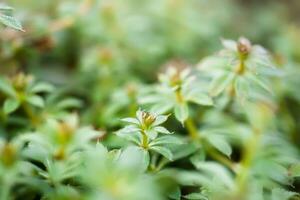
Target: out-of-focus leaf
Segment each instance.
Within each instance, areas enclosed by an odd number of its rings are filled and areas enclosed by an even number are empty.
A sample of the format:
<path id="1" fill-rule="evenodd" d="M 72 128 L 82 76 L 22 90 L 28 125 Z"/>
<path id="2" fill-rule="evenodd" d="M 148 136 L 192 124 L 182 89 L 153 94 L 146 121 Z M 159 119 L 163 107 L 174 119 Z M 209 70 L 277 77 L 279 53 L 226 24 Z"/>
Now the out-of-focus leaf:
<path id="1" fill-rule="evenodd" d="M 10 98 L 8 99 L 4 102 L 3 109 L 6 114 L 8 114 L 13 112 L 19 107 L 20 103 L 17 99 L 12 99 Z"/>
<path id="2" fill-rule="evenodd" d="M 235 75 L 234 73 L 223 73 L 221 74 L 211 82 L 209 92 L 211 96 L 217 96 L 222 92 L 223 92 L 225 88 L 229 86 L 230 82 L 231 84 L 233 79 L 234 79 Z"/>
<path id="3" fill-rule="evenodd" d="M 43 106 L 44 108 L 44 99 L 43 101 L 42 97 L 35 95 L 31 96 L 26 99 L 27 102 L 34 106 L 42 108 Z"/>
<path id="4" fill-rule="evenodd" d="M 232 149 L 230 145 L 223 136 L 219 135 L 208 135 L 207 138 L 208 142 L 217 149 L 221 152 L 229 157 L 231 155 L 232 151 Z"/>
<path id="5" fill-rule="evenodd" d="M 0 21 L 7 26 L 15 29 L 20 31 L 24 31 L 22 26 L 20 22 L 16 19 L 14 17 L 1 14 L 0 15 Z"/>
<path id="6" fill-rule="evenodd" d="M 185 195 L 184 198 L 192 200 L 208 200 L 208 198 L 202 194 L 200 193 L 190 193 L 192 194 Z"/>
<path id="7" fill-rule="evenodd" d="M 188 115 L 189 113 L 187 104 L 177 104 L 175 107 L 174 113 L 175 111 L 175 116 L 183 125 L 184 123 L 188 117 Z"/>
<path id="8" fill-rule="evenodd" d="M 171 151 L 167 148 L 160 146 L 152 146 L 151 149 L 152 150 L 162 155 L 168 159 L 168 160 L 172 161 L 173 159 L 173 155 Z"/>

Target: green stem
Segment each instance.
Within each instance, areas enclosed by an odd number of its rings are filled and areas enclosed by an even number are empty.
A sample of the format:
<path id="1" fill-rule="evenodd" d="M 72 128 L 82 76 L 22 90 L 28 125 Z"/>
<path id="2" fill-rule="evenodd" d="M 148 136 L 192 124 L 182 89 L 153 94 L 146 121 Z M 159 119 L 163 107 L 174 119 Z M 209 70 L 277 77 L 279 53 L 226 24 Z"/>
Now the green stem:
<path id="1" fill-rule="evenodd" d="M 9 200 L 10 198 L 10 192 L 11 184 L 9 180 L 8 181 L 6 177 L 5 176 L 3 185 L 1 185 L 1 189 L 0 190 L 1 192 L 0 199 L 3 200 L 1 199 L 5 200 Z"/>
<path id="2" fill-rule="evenodd" d="M 156 171 L 160 171 L 165 165 L 169 163 L 169 160 L 163 157 L 159 163 L 156 169 Z"/>
<path id="3" fill-rule="evenodd" d="M 148 149 L 148 138 L 145 132 L 143 131 L 141 131 L 142 135 L 142 146 L 144 149 Z"/>
<path id="4" fill-rule="evenodd" d="M 244 194 L 246 189 L 249 176 L 250 169 L 253 163 L 257 150 L 259 147 L 260 140 L 261 136 L 260 131 L 256 130 L 256 132 L 254 129 L 254 133 L 252 137 L 249 142 L 248 141 L 244 149 L 243 157 L 241 163 L 241 170 L 238 174 L 236 178 L 236 182 L 238 186 L 238 191 L 237 191 L 240 198 Z"/>
<path id="5" fill-rule="evenodd" d="M 236 72 L 239 76 L 240 75 L 244 74 L 245 70 L 246 70 L 245 61 L 247 57 L 243 56 L 245 55 L 240 55 L 239 61 L 240 61 L 238 66 L 236 70 Z"/>
<path id="6" fill-rule="evenodd" d="M 229 159 L 218 152 L 214 149 L 210 148 L 207 152 L 208 152 L 209 156 L 215 160 L 221 163 L 225 166 L 232 170 L 234 172 L 236 172 L 235 163 L 233 162 Z"/>
<path id="7" fill-rule="evenodd" d="M 38 121 L 39 121 L 37 117 L 32 111 L 30 107 L 25 103 L 22 103 L 22 107 L 26 114 L 30 120 L 33 126 L 37 126 L 38 125 Z"/>
<path id="8" fill-rule="evenodd" d="M 199 139 L 200 137 L 200 136 L 196 127 L 196 126 L 191 118 L 188 118 L 185 122 L 185 124 L 187 128 L 189 135 L 191 139 Z"/>
<path id="9" fill-rule="evenodd" d="M 150 155 L 152 155 L 151 158 L 151 165 L 150 166 L 151 170 L 155 170 L 157 161 L 158 159 L 158 154 L 154 152 L 154 153 Z"/>
<path id="10" fill-rule="evenodd" d="M 181 93 L 181 89 L 179 87 L 175 92 L 176 100 L 179 104 L 184 103 L 184 99 Z"/>

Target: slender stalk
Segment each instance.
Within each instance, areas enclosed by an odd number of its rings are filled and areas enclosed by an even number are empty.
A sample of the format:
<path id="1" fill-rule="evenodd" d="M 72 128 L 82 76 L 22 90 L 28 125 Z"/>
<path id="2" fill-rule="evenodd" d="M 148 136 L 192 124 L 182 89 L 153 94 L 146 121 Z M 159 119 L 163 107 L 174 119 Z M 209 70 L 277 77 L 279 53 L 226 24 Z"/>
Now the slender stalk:
<path id="1" fill-rule="evenodd" d="M 23 109 L 28 117 L 31 121 L 32 125 L 34 126 L 38 125 L 38 121 L 39 121 L 37 117 L 32 111 L 31 109 L 27 104 L 23 103 L 22 106 Z"/>
<path id="2" fill-rule="evenodd" d="M 167 159 L 163 157 L 159 163 L 156 169 L 156 171 L 160 171 L 165 165 L 169 163 L 169 159 L 168 161 Z"/>
<path id="3" fill-rule="evenodd" d="M 184 99 L 181 93 L 181 89 L 179 88 L 175 91 L 176 101 L 181 104 L 182 103 L 184 102 Z"/>
<path id="4" fill-rule="evenodd" d="M 241 170 L 237 175 L 236 179 L 236 183 L 238 187 L 237 193 L 240 199 L 241 198 L 242 198 L 245 193 L 249 176 L 250 170 L 258 148 L 259 148 L 260 138 L 261 140 L 261 135 L 260 131 L 256 130 L 254 130 L 254 133 L 251 139 L 250 140 L 246 145 L 243 152 L 243 157 L 241 163 Z"/>
<path id="5" fill-rule="evenodd" d="M 150 154 L 151 156 L 151 165 L 150 166 L 151 170 L 153 170 L 154 171 L 156 167 L 156 165 L 158 158 L 158 154 L 156 153 Z"/>
<path id="6" fill-rule="evenodd" d="M 8 177 L 5 177 L 4 179 L 4 183 L 5 184 L 1 185 L 0 189 L 1 193 L 0 198 L 2 200 L 2 199 L 5 200 L 9 200 L 10 198 L 10 192 L 11 184 L 10 180 L 7 180 Z"/>
<path id="7" fill-rule="evenodd" d="M 148 137 L 144 131 L 141 131 L 142 135 L 142 146 L 144 149 L 148 149 Z"/>
<path id="8" fill-rule="evenodd" d="M 225 166 L 232 170 L 233 172 L 237 172 L 236 171 L 235 163 L 233 162 L 228 158 L 218 152 L 214 149 L 211 148 L 207 151 L 210 157 L 221 163 Z"/>
<path id="9" fill-rule="evenodd" d="M 246 67 L 245 66 L 245 61 L 241 58 L 238 66 L 236 72 L 237 74 L 242 75 L 245 71 Z"/>
<path id="10" fill-rule="evenodd" d="M 189 135 L 191 139 L 198 139 L 200 138 L 200 134 L 199 134 L 196 126 L 191 118 L 188 118 L 185 122 L 185 124 L 187 128 Z"/>

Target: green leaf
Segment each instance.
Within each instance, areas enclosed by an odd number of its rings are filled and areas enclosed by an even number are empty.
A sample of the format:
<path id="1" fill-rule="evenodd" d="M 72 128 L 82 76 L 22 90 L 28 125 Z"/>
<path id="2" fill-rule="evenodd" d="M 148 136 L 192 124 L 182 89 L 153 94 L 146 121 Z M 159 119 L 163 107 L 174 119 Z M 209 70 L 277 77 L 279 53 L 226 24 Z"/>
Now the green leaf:
<path id="1" fill-rule="evenodd" d="M 172 144 L 183 144 L 183 142 L 178 138 L 174 136 L 162 136 L 160 137 L 159 137 L 151 142 L 150 145 L 151 146 L 161 145 Z"/>
<path id="2" fill-rule="evenodd" d="M 215 96 L 217 96 L 225 90 L 225 88 L 229 86 L 229 85 L 233 80 L 235 76 L 235 74 L 233 73 L 224 73 L 220 75 L 213 80 L 209 87 L 209 94 L 214 97 Z"/>
<path id="3" fill-rule="evenodd" d="M 18 100 L 14 99 L 10 99 L 12 98 L 8 99 L 4 102 L 3 108 L 5 113 L 8 114 L 13 112 L 20 106 L 20 102 Z"/>
<path id="4" fill-rule="evenodd" d="M 187 104 L 183 103 L 185 104 L 176 104 L 175 107 L 175 111 L 174 109 L 176 119 L 180 121 L 183 125 L 184 123 L 188 117 L 188 108 Z"/>
<path id="5" fill-rule="evenodd" d="M 254 83 L 265 90 L 271 94 L 273 94 L 273 92 L 269 85 L 266 84 L 268 83 L 263 82 L 265 81 L 259 78 L 261 77 L 251 74 L 247 74 L 247 78 Z"/>
<path id="6" fill-rule="evenodd" d="M 12 97 L 15 96 L 16 96 L 16 94 L 13 88 L 7 80 L 0 77 L 0 91 L 1 91 L 6 94 Z"/>
<path id="7" fill-rule="evenodd" d="M 208 198 L 202 194 L 200 193 L 190 193 L 192 194 L 185 195 L 184 198 L 194 200 L 208 200 Z"/>
<path id="8" fill-rule="evenodd" d="M 152 106 L 150 111 L 154 113 L 163 114 L 171 110 L 173 106 L 172 103 L 168 102 L 164 102 L 160 103 L 157 103 Z"/>
<path id="9" fill-rule="evenodd" d="M 168 196 L 170 198 L 176 200 L 180 200 L 181 198 L 181 192 L 180 187 L 177 186 Z"/>
<path id="10" fill-rule="evenodd" d="M 14 9 L 12 7 L 4 5 L 0 5 L 0 11 L 11 11 Z"/>
<path id="11" fill-rule="evenodd" d="M 61 101 L 56 104 L 56 107 L 62 109 L 74 108 L 78 108 L 82 106 L 82 102 L 80 100 L 73 98 L 69 98 L 65 99 Z"/>
<path id="12" fill-rule="evenodd" d="M 156 138 L 158 134 L 155 130 L 148 130 L 144 132 L 146 133 L 146 135 L 152 140 Z"/>
<path id="13" fill-rule="evenodd" d="M 13 28 L 20 31 L 24 31 L 20 22 L 14 18 L 14 17 L 1 14 L 0 15 L 0 22 L 1 22 L 5 25 L 9 27 Z"/>
<path id="14" fill-rule="evenodd" d="M 142 163 L 144 171 L 146 171 L 149 165 L 150 161 L 150 156 L 148 151 L 144 149 L 140 148 L 142 152 L 143 156 L 142 157 Z"/>
<path id="15" fill-rule="evenodd" d="M 276 188 L 272 190 L 271 199 L 272 200 L 288 200 L 292 197 L 296 195 L 297 195 L 297 193 L 289 191 L 279 188 Z"/>
<path id="16" fill-rule="evenodd" d="M 221 165 L 217 163 L 212 161 L 209 161 L 203 162 L 200 161 L 198 162 L 193 163 L 197 169 L 201 170 L 203 174 L 204 174 L 210 178 L 211 179 L 216 179 L 221 183 L 229 188 L 233 188 L 234 186 L 234 180 L 231 173 L 228 170 L 228 169 Z"/>
<path id="17" fill-rule="evenodd" d="M 217 149 L 221 152 L 229 157 L 231 155 L 232 151 L 232 149 L 230 145 L 223 136 L 219 135 L 208 135 L 207 138 L 208 142 Z"/>
<path id="18" fill-rule="evenodd" d="M 135 132 L 131 133 L 133 132 L 125 132 L 119 131 L 115 133 L 116 135 L 129 141 L 134 143 L 135 144 L 139 146 L 141 142 L 139 136 L 139 134 Z"/>
<path id="19" fill-rule="evenodd" d="M 174 146 L 173 148 L 172 146 L 173 159 L 175 160 L 183 158 L 188 156 L 192 154 L 196 151 L 197 151 L 198 147 L 196 144 L 192 143 L 188 143 L 182 142 L 182 144 Z"/>
<path id="20" fill-rule="evenodd" d="M 131 125 L 127 125 L 129 126 L 126 126 L 118 131 L 116 132 L 119 134 L 130 134 L 135 133 L 140 131 L 140 129 L 135 126 Z"/>
<path id="21" fill-rule="evenodd" d="M 161 115 L 157 116 L 153 124 L 153 126 L 157 126 L 163 123 L 168 119 L 169 115 Z"/>
<path id="22" fill-rule="evenodd" d="M 160 146 L 154 146 L 150 147 L 150 149 L 162 155 L 168 159 L 168 160 L 172 161 L 173 159 L 173 155 L 171 151 L 167 148 Z"/>
<path id="23" fill-rule="evenodd" d="M 235 82 L 235 90 L 239 101 L 242 103 L 247 99 L 249 92 L 249 83 L 246 79 L 242 77 L 238 77 Z"/>
<path id="24" fill-rule="evenodd" d="M 208 106 L 213 105 L 213 101 L 211 97 L 210 98 L 207 94 L 201 93 L 198 93 L 194 94 L 192 96 L 188 97 L 188 100 L 197 104 L 202 105 Z"/>
<path id="25" fill-rule="evenodd" d="M 165 128 L 161 126 L 157 126 L 159 127 L 154 127 L 154 130 L 160 133 L 167 134 L 172 134 L 170 131 Z"/>
<path id="26" fill-rule="evenodd" d="M 119 157 L 119 163 L 122 168 L 133 169 L 140 169 L 141 171 L 145 171 L 147 168 L 149 164 L 149 156 L 148 152 L 143 149 L 139 147 L 133 146 L 128 146 L 130 147 L 126 147 L 122 152 Z"/>
<path id="27" fill-rule="evenodd" d="M 40 108 L 44 107 L 44 101 L 40 96 L 34 95 L 29 97 L 25 100 L 32 105 L 37 106 L 35 107 L 40 107 Z"/>
<path id="28" fill-rule="evenodd" d="M 136 124 L 138 125 L 140 122 L 135 118 L 125 118 L 121 119 L 121 121 L 129 123 Z"/>
<path id="29" fill-rule="evenodd" d="M 50 92 L 54 90 L 54 88 L 51 84 L 45 83 L 38 83 L 32 87 L 30 91 L 33 93 L 46 92 Z"/>
<path id="30" fill-rule="evenodd" d="M 291 176 L 296 177 L 300 177 L 300 163 L 294 165 L 290 168 L 290 172 Z"/>

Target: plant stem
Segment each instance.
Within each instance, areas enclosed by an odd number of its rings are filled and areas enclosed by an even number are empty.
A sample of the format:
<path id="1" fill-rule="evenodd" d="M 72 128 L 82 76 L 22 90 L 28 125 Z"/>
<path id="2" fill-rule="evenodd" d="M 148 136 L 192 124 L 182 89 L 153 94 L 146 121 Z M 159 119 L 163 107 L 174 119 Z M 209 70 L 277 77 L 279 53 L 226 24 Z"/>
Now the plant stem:
<path id="1" fill-rule="evenodd" d="M 167 160 L 167 159 L 163 157 L 160 161 L 156 169 L 156 171 L 160 171 L 168 162 L 169 164 L 169 160 Z"/>
<path id="2" fill-rule="evenodd" d="M 199 134 L 197 129 L 196 126 L 191 118 L 188 118 L 185 122 L 189 135 L 191 139 L 198 139 L 200 138 L 200 134 Z"/>
<path id="3" fill-rule="evenodd" d="M 234 172 L 236 172 L 235 163 L 233 162 L 228 158 L 224 156 L 218 152 L 214 149 L 211 148 L 207 151 L 210 157 L 221 163 L 230 169 Z"/>
<path id="4" fill-rule="evenodd" d="M 184 99 L 181 93 L 181 89 L 179 88 L 175 91 L 176 101 L 180 104 L 184 102 Z"/>
<path id="5" fill-rule="evenodd" d="M 142 146 L 144 149 L 148 149 L 148 138 L 145 132 L 144 131 L 144 130 L 141 131 L 142 135 Z"/>
<path id="6" fill-rule="evenodd" d="M 242 75 L 245 71 L 245 63 L 243 59 L 242 60 L 241 58 L 238 66 L 236 72 L 238 75 Z"/>
<path id="7" fill-rule="evenodd" d="M 9 179 L 8 181 L 9 174 L 6 178 L 6 175 L 3 180 L 4 180 L 3 185 L 1 185 L 1 189 L 0 190 L 1 192 L 0 199 L 3 200 L 1 199 L 5 200 L 9 200 L 10 198 L 10 193 L 11 183 Z"/>
<path id="8" fill-rule="evenodd" d="M 236 182 L 238 186 L 238 195 L 240 199 L 241 197 L 239 196 L 245 194 L 245 192 L 249 176 L 249 172 L 253 162 L 253 160 L 255 157 L 255 155 L 259 146 L 261 135 L 259 130 L 254 130 L 254 133 L 252 137 L 249 142 L 248 141 L 244 149 L 243 157 L 241 163 L 241 170 L 238 174 L 236 178 Z"/>

